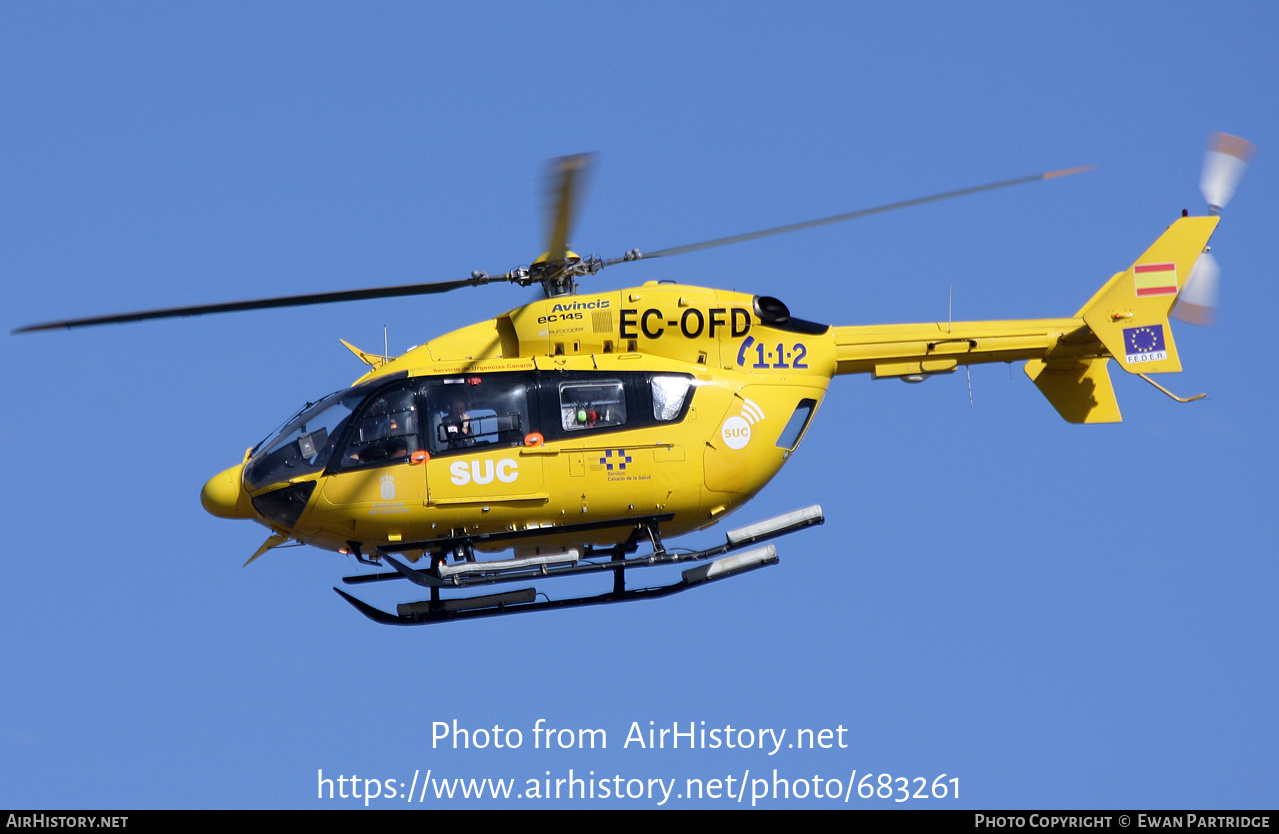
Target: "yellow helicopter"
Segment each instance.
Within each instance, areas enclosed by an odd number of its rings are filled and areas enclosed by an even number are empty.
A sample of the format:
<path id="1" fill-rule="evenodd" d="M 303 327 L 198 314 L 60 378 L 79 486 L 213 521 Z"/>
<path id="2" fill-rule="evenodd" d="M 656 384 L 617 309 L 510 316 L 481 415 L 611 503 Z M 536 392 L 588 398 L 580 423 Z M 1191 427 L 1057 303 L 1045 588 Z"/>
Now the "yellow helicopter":
<path id="1" fill-rule="evenodd" d="M 215 517 L 256 520 L 272 533 L 246 564 L 290 540 L 353 556 L 362 563 L 392 569 L 345 578 L 348 585 L 403 579 L 429 590 L 429 598 L 385 612 L 335 588 L 343 598 L 376 622 L 408 625 L 658 597 L 778 562 L 772 539 L 824 521 L 820 507 L 812 506 L 729 531 L 723 545 L 698 551 L 667 550 L 665 539 L 713 526 L 751 499 L 776 474 L 802 440 L 835 375 L 862 373 L 914 382 L 976 363 L 1025 361 L 1025 372 L 1063 418 L 1074 423 L 1116 422 L 1122 419 L 1106 366 L 1112 359 L 1126 372 L 1143 375 L 1181 370 L 1168 316 L 1202 324 L 1211 320 L 1218 270 L 1206 246 L 1254 148 L 1242 139 L 1213 134 L 1201 184 L 1211 213 L 1178 219 L 1127 269 L 1114 275 L 1073 316 L 1047 319 L 832 327 L 796 317 L 776 298 L 666 283 L 587 295 L 577 294 L 577 280 L 613 265 L 694 251 L 1078 172 L 1070 169 L 983 185 L 812 221 L 648 253 L 632 250 L 617 258 L 580 257 L 567 247 L 576 195 L 590 157 L 583 155 L 557 160 L 552 171 L 553 210 L 548 250 L 531 264 L 494 277 L 479 271 L 461 280 L 178 308 L 62 321 L 20 328 L 13 333 L 222 312 L 437 293 L 499 281 L 542 286 L 547 297 L 432 340 L 397 357 L 371 354 L 343 342 L 370 369 L 352 385 L 306 405 L 235 465 L 209 479 L 200 498 Z M 612 574 L 612 589 L 592 596 L 541 600 L 534 588 L 474 595 L 476 587 L 589 573 Z M 627 574 L 641 567 L 699 562 L 670 585 L 628 588 Z"/>

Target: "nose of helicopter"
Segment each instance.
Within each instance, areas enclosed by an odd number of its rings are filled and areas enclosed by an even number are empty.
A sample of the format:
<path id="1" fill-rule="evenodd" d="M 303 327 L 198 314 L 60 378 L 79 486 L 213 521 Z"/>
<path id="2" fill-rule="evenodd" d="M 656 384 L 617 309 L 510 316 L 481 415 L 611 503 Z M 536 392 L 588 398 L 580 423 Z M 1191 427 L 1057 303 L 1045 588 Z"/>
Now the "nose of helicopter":
<path id="1" fill-rule="evenodd" d="M 201 496 L 202 504 L 207 512 L 216 517 L 231 519 L 253 519 L 257 517 L 249 497 L 242 488 L 243 464 L 239 464 L 223 471 L 209 479 L 202 489 Z"/>

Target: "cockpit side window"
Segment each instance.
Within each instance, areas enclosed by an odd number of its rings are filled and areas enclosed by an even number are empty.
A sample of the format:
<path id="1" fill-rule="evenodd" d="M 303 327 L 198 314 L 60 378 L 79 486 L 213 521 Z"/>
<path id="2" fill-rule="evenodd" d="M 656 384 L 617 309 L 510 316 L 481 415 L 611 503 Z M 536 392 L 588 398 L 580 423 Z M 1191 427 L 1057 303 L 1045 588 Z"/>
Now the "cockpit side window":
<path id="1" fill-rule="evenodd" d="M 356 417 L 337 467 L 342 470 L 372 466 L 384 466 L 407 461 L 412 454 L 421 448 L 418 414 L 416 385 L 402 384 L 378 391 L 366 401 Z"/>

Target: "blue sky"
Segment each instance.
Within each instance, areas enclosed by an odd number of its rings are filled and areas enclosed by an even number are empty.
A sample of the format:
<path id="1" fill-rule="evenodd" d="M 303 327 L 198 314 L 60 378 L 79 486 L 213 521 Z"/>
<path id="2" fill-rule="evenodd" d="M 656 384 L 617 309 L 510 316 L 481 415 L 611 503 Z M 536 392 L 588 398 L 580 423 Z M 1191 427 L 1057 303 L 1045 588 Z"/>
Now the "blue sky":
<path id="1" fill-rule="evenodd" d="M 3 338 L 9 570 L 0 657 L 0 805 L 12 807 L 356 807 L 364 800 L 317 799 L 320 773 L 396 785 L 426 778 L 564 779 L 677 781 L 666 807 L 739 805 L 735 800 L 679 798 L 689 779 L 807 779 L 804 798 L 760 799 L 759 807 L 886 807 L 893 799 L 816 800 L 812 780 L 959 778 L 960 796 L 900 803 L 917 807 L 1274 807 L 1276 800 L 1276 399 L 1264 353 L 1275 336 L 1276 31 L 1272 4 L 1229 4 L 702 4 L 489 4 L 474 8 L 413 4 L 9 4 L 0 10 L 0 253 L 6 326 L 126 310 L 462 277 L 526 263 L 542 250 L 541 179 L 545 159 L 588 149 L 600 155 L 573 244 L 582 253 L 656 249 L 1057 168 L 1094 163 L 1094 173 L 739 246 L 610 269 L 594 279 L 602 290 L 662 279 L 780 296 L 796 315 L 840 325 L 945 319 L 950 286 L 956 319 L 1069 316 L 1114 272 L 1126 268 L 1183 208 L 1200 213 L 1199 167 L 1210 130 L 1249 137 L 1260 151 L 1212 243 L 1225 275 L 1218 327 L 1176 329 L 1185 372 L 1162 380 L 1177 393 L 1209 396 L 1184 406 L 1112 368 L 1125 422 L 1088 428 L 1064 424 L 1017 367 L 990 366 L 959 374 L 918 385 L 840 377 L 793 460 L 734 524 L 821 502 L 828 523 L 779 541 L 781 565 L 664 600 L 416 629 L 376 627 L 328 590 L 355 567 L 336 555 L 294 547 L 242 567 L 266 531 L 204 514 L 198 490 L 300 405 L 350 383 L 362 368 L 336 340 L 397 351 L 523 303 L 530 291 L 495 286 L 435 296 Z M 842 749 L 639 749 L 626 735 L 652 727 L 812 730 L 844 728 Z M 436 800 L 371 800 L 380 807 L 655 807 L 657 799 Z M 518 749 L 433 749 L 433 724 L 520 730 Z M 557 728 L 606 730 L 607 750 L 534 749 L 536 722 Z M 718 529 L 681 544 L 718 543 Z"/>

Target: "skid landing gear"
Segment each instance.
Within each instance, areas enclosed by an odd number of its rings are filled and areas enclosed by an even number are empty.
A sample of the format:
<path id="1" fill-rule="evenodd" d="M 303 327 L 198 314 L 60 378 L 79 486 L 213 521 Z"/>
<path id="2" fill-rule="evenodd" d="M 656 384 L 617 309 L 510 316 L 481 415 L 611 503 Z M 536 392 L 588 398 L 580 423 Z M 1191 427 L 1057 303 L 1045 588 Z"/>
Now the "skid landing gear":
<path id="1" fill-rule="evenodd" d="M 382 624 L 415 625 L 551 609 L 605 604 L 665 596 L 779 562 L 774 546 L 752 547 L 758 543 L 824 522 L 821 507 L 816 505 L 727 533 L 725 544 L 695 552 L 675 553 L 663 547 L 659 524 L 670 516 L 635 519 L 624 522 L 635 525 L 626 542 L 599 551 L 570 548 L 550 554 L 481 562 L 465 561 L 448 564 L 433 554 L 429 570 L 418 570 L 398 560 L 387 547 L 377 549 L 377 557 L 395 571 L 345 577 L 347 585 L 403 579 L 430 590 L 430 599 L 399 605 L 395 614 L 386 613 L 336 588 L 336 592 L 367 617 Z M 559 577 L 612 571 L 614 579 L 612 591 L 598 595 L 539 601 L 534 587 L 470 597 L 441 598 L 441 590 Z M 679 581 L 657 587 L 627 588 L 626 573 L 639 568 L 690 562 L 707 562 L 684 571 Z M 458 539 L 395 546 L 394 551 L 422 549 L 434 554 L 457 552 Z M 633 556 L 643 542 L 651 546 L 651 552 L 641 556 Z M 503 538 L 518 538 L 520 534 L 508 534 Z M 475 541 L 467 539 L 468 551 Z M 546 529 L 534 531 L 544 536 Z"/>

